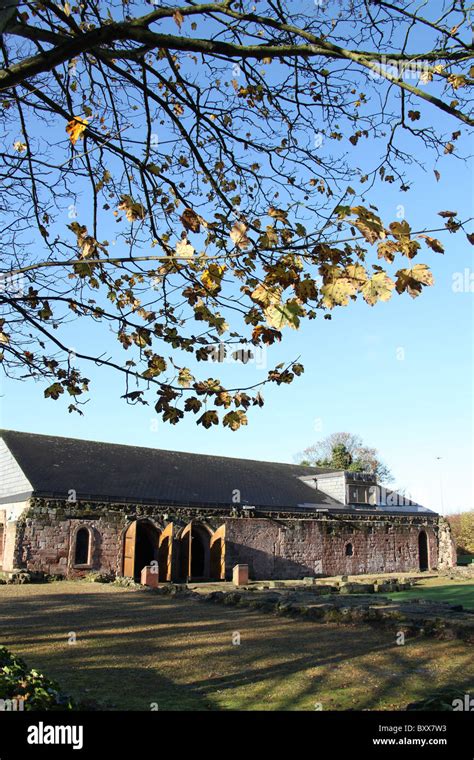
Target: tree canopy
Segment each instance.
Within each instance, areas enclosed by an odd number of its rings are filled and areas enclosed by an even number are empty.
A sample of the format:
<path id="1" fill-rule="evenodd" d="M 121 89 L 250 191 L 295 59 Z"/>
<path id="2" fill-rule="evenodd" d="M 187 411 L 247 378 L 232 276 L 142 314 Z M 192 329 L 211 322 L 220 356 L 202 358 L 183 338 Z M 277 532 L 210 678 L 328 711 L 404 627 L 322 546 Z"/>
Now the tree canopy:
<path id="1" fill-rule="evenodd" d="M 359 435 L 346 432 L 336 432 L 306 448 L 298 457 L 301 464 L 324 467 L 332 467 L 349 471 L 371 473 L 379 483 L 387 483 L 394 479 L 388 467 L 381 459 L 377 449 L 366 446 Z"/>
<path id="2" fill-rule="evenodd" d="M 220 422 L 234 431 L 247 422 L 247 408 L 263 405 L 262 387 L 267 383 L 288 384 L 304 371 L 298 356 L 268 370 L 263 378 L 230 386 L 200 370 L 200 362 L 216 361 L 216 346 L 244 361 L 256 347 L 270 347 L 288 330 L 362 297 L 371 306 L 396 294 L 416 297 L 434 281 L 428 264 L 416 258 L 444 253 L 444 233 L 472 234 L 455 210 L 436 207 L 423 229 L 412 229 L 408 219 L 382 219 L 374 200 L 387 184 L 411 191 L 410 168 L 420 161 L 431 162 L 434 187 L 439 179 L 438 158 L 462 159 L 462 140 L 474 121 L 470 94 L 474 79 L 472 35 L 467 7 L 459 0 L 421 5 L 405 0 L 364 0 L 305 3 L 273 0 L 165 3 L 84 1 L 64 3 L 4 0 L 0 6 L 1 68 L 0 344 L 2 369 L 9 377 L 44 379 L 46 398 L 70 397 L 69 411 L 80 411 L 88 392 L 87 363 L 113 369 L 124 378 L 123 395 L 129 403 L 154 403 L 158 415 L 174 425 L 188 412 L 206 429 Z M 83 320 L 83 341 L 70 347 L 71 326 Z"/>

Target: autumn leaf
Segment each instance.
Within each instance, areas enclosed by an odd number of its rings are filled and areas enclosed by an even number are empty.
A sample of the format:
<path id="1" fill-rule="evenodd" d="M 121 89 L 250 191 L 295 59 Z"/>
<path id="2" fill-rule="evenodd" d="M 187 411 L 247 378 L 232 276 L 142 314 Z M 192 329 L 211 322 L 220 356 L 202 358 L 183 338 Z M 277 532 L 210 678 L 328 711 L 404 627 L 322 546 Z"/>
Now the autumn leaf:
<path id="1" fill-rule="evenodd" d="M 425 239 L 427 245 L 434 251 L 438 253 L 444 253 L 444 248 L 441 242 L 438 240 L 425 234 L 420 234 L 419 237 Z"/>
<path id="2" fill-rule="evenodd" d="M 237 247 L 243 250 L 250 246 L 250 241 L 246 234 L 247 230 L 247 226 L 242 222 L 239 221 L 234 223 L 230 232 L 230 237 L 233 242 L 237 245 Z"/>
<path id="3" fill-rule="evenodd" d="M 392 263 L 398 250 L 398 246 L 396 242 L 389 240 L 379 242 L 377 249 L 378 253 L 378 258 L 383 259 L 390 263 Z"/>
<path id="4" fill-rule="evenodd" d="M 292 365 L 292 370 L 296 376 L 301 376 L 302 373 L 303 375 L 304 370 L 304 366 L 300 363 L 296 363 Z"/>
<path id="5" fill-rule="evenodd" d="M 179 257 L 188 259 L 193 257 L 195 250 L 193 246 L 188 242 L 186 238 L 185 238 L 176 243 L 176 255 Z"/>
<path id="6" fill-rule="evenodd" d="M 146 215 L 146 209 L 141 203 L 134 201 L 130 195 L 121 195 L 120 198 L 119 210 L 124 210 L 128 221 L 131 222 L 138 220 L 143 220 Z"/>
<path id="7" fill-rule="evenodd" d="M 200 233 L 200 226 L 203 220 L 193 209 L 187 208 L 180 217 L 180 219 L 184 227 L 187 231 L 191 231 L 196 233 Z"/>
<path id="8" fill-rule="evenodd" d="M 183 15 L 182 14 L 179 10 L 175 10 L 177 11 L 173 14 L 173 18 L 175 22 L 179 29 L 181 29 L 184 19 Z"/>
<path id="9" fill-rule="evenodd" d="M 228 427 L 233 431 L 237 430 L 243 425 L 247 425 L 248 422 L 246 414 L 241 410 L 236 410 L 227 413 L 223 419 L 223 426 Z"/>
<path id="10" fill-rule="evenodd" d="M 148 359 L 148 368 L 143 373 L 143 377 L 147 379 L 151 379 L 159 375 L 166 370 L 167 366 L 164 357 L 154 354 Z"/>
<path id="11" fill-rule="evenodd" d="M 44 398 L 51 398 L 56 401 L 60 395 L 64 393 L 64 387 L 58 382 L 56 382 L 44 390 Z"/>
<path id="12" fill-rule="evenodd" d="M 87 127 L 88 123 L 88 119 L 82 119 L 79 117 L 74 117 L 66 126 L 66 131 L 72 144 L 75 145 L 78 140 L 83 138 L 83 134 Z"/>
<path id="13" fill-rule="evenodd" d="M 423 286 L 429 285 L 433 285 L 434 281 L 432 273 L 426 264 L 418 264 L 410 269 L 402 269 L 396 272 L 397 279 L 395 287 L 398 293 L 402 293 L 406 290 L 412 298 L 416 298 L 421 293 Z"/>
<path id="14" fill-rule="evenodd" d="M 348 278 L 342 277 L 338 277 L 330 281 L 325 283 L 320 289 L 323 296 L 323 304 L 325 307 L 330 309 L 337 305 L 345 306 L 349 303 L 349 299 L 356 294 L 357 288 L 354 282 Z"/>
<path id="15" fill-rule="evenodd" d="M 364 299 L 369 305 L 373 306 L 376 302 L 381 301 L 385 302 L 390 299 L 394 285 L 393 280 L 384 272 L 377 272 L 367 282 L 362 289 L 362 294 Z"/>
<path id="16" fill-rule="evenodd" d="M 151 339 L 149 330 L 142 328 L 138 328 L 137 331 L 132 333 L 132 338 L 135 344 L 141 348 L 151 345 Z"/>
<path id="17" fill-rule="evenodd" d="M 262 325 L 258 325 L 253 329 L 252 336 L 252 342 L 256 345 L 261 342 L 265 345 L 272 345 L 276 341 L 281 341 L 282 337 L 282 333 L 274 329 L 269 328 Z"/>
<path id="18" fill-rule="evenodd" d="M 88 258 L 97 255 L 99 251 L 100 251 L 107 255 L 107 251 L 104 245 L 99 243 L 93 236 L 89 235 L 85 225 L 81 225 L 77 222 L 72 222 L 68 227 L 76 236 L 78 248 L 80 249 L 80 254 L 81 258 Z"/>
<path id="19" fill-rule="evenodd" d="M 281 330 L 283 327 L 288 326 L 294 329 L 298 329 L 300 322 L 300 317 L 304 315 L 304 309 L 295 300 L 291 300 L 285 303 L 273 303 L 263 310 L 267 324 L 271 327 Z"/>
<path id="20" fill-rule="evenodd" d="M 189 412 L 190 410 L 194 413 L 196 413 L 200 410 L 202 406 L 202 402 L 198 399 L 195 397 L 189 397 L 185 402 L 185 411 Z"/>
<path id="21" fill-rule="evenodd" d="M 359 289 L 366 283 L 367 279 L 367 273 L 363 266 L 359 264 L 350 264 L 344 268 L 344 272 L 345 276 Z"/>
<path id="22" fill-rule="evenodd" d="M 409 224 L 404 220 L 400 222 L 394 222 L 390 223 L 389 228 L 396 240 L 402 241 L 406 239 L 410 239 L 411 228 Z"/>
<path id="23" fill-rule="evenodd" d="M 260 304 L 266 306 L 276 299 L 279 303 L 281 294 L 281 289 L 273 289 L 266 285 L 261 282 L 250 294 L 251 299 Z"/>
<path id="24" fill-rule="evenodd" d="M 258 243 L 259 246 L 265 249 L 267 249 L 277 245 L 278 243 L 278 235 L 275 229 L 272 225 L 268 225 L 264 234 L 259 238 Z"/>
<path id="25" fill-rule="evenodd" d="M 367 241 L 371 244 L 386 237 L 385 229 L 381 220 L 378 216 L 364 207 L 360 206 L 351 208 L 351 212 L 357 214 L 357 219 L 353 220 L 354 227 L 357 227 Z"/>
<path id="26" fill-rule="evenodd" d="M 268 211 L 268 215 L 276 219 L 286 223 L 287 221 L 287 212 L 284 211 L 271 206 Z"/>
<path id="27" fill-rule="evenodd" d="M 201 279 L 204 285 L 209 292 L 214 295 L 220 290 L 222 278 L 226 268 L 224 265 L 219 265 L 215 263 L 211 263 L 208 268 L 208 269 L 203 272 Z"/>
<path id="28" fill-rule="evenodd" d="M 218 416 L 215 410 L 209 410 L 202 415 L 197 421 L 197 424 L 201 424 L 204 428 L 208 429 L 214 425 L 218 425 Z"/>
<path id="29" fill-rule="evenodd" d="M 393 236 L 398 242 L 397 248 L 401 253 L 409 258 L 413 258 L 417 253 L 420 248 L 420 245 L 417 241 L 410 238 L 411 232 L 411 227 L 404 219 L 403 221 L 390 223 L 389 228 Z"/>
<path id="30" fill-rule="evenodd" d="M 163 421 L 174 425 L 178 423 L 184 416 L 183 411 L 176 407 L 168 406 L 163 412 L 162 417 Z"/>
<path id="31" fill-rule="evenodd" d="M 185 388 L 189 388 L 194 381 L 194 377 L 188 368 L 180 368 L 177 381 L 180 386 Z"/>
<path id="32" fill-rule="evenodd" d="M 24 143 L 20 141 L 16 141 L 13 146 L 16 151 L 21 153 L 27 150 L 27 145 Z"/>

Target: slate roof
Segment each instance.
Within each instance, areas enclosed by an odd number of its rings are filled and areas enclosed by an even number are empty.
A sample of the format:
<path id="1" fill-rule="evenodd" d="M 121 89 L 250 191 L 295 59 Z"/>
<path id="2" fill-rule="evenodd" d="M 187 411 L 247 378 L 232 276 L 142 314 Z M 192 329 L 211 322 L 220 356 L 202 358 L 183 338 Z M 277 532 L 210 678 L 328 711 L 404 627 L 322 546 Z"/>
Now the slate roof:
<path id="1" fill-rule="evenodd" d="M 240 490 L 241 506 L 249 505 L 266 510 L 298 510 L 315 506 L 333 511 L 347 509 L 342 504 L 299 480 L 300 476 L 333 471 L 327 468 L 316 468 L 296 465 L 172 451 L 4 430 L 0 430 L 0 435 L 33 487 L 33 495 L 52 498 L 65 498 L 70 489 L 75 489 L 78 499 L 97 501 L 170 505 L 220 507 L 233 507 L 232 496 L 234 489 Z"/>

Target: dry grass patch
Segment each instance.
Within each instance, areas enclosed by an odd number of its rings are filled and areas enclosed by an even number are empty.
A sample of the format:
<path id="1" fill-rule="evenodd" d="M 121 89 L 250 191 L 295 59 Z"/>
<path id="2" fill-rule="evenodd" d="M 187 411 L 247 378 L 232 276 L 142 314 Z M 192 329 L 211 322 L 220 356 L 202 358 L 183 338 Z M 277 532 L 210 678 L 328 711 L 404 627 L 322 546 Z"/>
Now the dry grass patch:
<path id="1" fill-rule="evenodd" d="M 100 700 L 121 709 L 147 710 L 156 702 L 160 710 L 271 709 L 314 710 L 320 702 L 324 709 L 403 709 L 407 703 L 421 699 L 444 685 L 467 691 L 472 658 L 468 647 L 460 641 L 413 640 L 400 647 L 396 643 L 396 631 L 374 629 L 364 625 L 323 624 L 275 616 L 256 611 L 165 596 L 106 585 L 65 581 L 51 584 L 0 587 L 0 642 L 57 681 L 75 697 Z M 233 645 L 236 632 L 240 634 L 241 645 Z M 76 644 L 68 644 L 72 634 L 76 636 Z"/>

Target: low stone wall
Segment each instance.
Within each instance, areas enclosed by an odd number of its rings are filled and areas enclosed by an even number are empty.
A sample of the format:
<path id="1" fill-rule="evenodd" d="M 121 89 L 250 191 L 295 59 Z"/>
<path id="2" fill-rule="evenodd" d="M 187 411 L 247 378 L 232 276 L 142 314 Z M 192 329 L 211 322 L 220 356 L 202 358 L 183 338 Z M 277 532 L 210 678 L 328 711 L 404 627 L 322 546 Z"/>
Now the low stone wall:
<path id="1" fill-rule="evenodd" d="M 244 563 L 249 565 L 250 577 L 254 579 L 297 579 L 313 575 L 353 575 L 384 572 L 416 572 L 419 568 L 418 538 L 421 530 L 426 532 L 428 543 L 429 569 L 436 569 L 438 561 L 437 519 L 418 516 L 363 516 L 351 517 L 345 515 L 334 518 L 279 520 L 265 518 L 233 519 L 226 520 L 226 577 L 230 578 L 231 568 L 236 564 Z"/>

